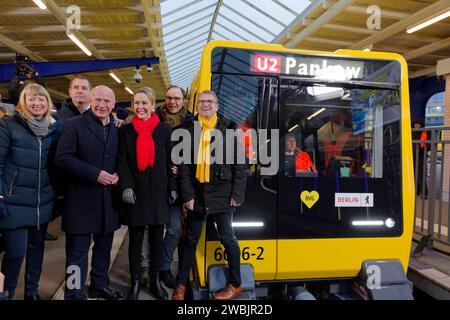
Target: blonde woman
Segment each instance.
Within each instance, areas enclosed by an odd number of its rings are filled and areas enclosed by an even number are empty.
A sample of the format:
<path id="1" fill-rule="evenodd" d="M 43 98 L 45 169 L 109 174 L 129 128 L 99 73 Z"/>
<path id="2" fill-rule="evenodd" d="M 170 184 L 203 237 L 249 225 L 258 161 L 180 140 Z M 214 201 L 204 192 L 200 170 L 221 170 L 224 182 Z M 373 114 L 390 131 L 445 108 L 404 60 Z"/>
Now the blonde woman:
<path id="1" fill-rule="evenodd" d="M 25 300 L 39 300 L 38 287 L 42 266 L 44 250 L 44 236 L 46 232 L 48 222 L 52 219 L 55 194 L 51 182 L 50 175 L 56 143 L 60 134 L 62 123 L 51 118 L 53 103 L 47 90 L 39 84 L 27 84 L 20 95 L 18 104 L 15 109 L 14 115 L 0 119 L 0 231 L 4 234 L 5 252 L 2 263 L 1 271 L 5 276 L 5 289 L 8 293 L 6 299 L 13 299 L 22 263 L 26 256 L 25 277 Z"/>
<path id="2" fill-rule="evenodd" d="M 120 128 L 119 135 L 119 151 L 118 162 L 119 182 L 124 204 L 122 209 L 123 219 L 123 224 L 128 225 L 130 238 L 129 245 L 129 257 L 131 280 L 131 288 L 128 295 L 128 300 L 138 300 L 140 288 L 140 276 L 141 254 L 145 228 L 148 227 L 151 257 L 150 268 L 150 280 L 149 289 L 155 298 L 164 300 L 168 298 L 168 293 L 160 284 L 160 267 L 163 251 L 163 243 L 164 225 L 169 222 L 169 191 L 174 190 L 175 181 L 170 174 L 171 128 L 159 120 L 158 116 L 154 112 L 156 97 L 150 88 L 145 87 L 136 91 L 133 97 L 132 106 L 135 115 L 131 123 Z"/>

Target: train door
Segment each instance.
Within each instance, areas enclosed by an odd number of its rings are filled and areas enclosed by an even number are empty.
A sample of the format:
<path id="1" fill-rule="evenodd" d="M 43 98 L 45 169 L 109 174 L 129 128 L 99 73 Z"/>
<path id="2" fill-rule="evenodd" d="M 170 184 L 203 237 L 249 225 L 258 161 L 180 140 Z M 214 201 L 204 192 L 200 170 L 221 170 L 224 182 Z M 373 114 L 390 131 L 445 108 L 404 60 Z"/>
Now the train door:
<path id="1" fill-rule="evenodd" d="M 338 85 L 318 80 L 287 78 L 280 79 L 279 108 L 280 152 L 280 169 L 278 177 L 277 264 L 277 279 L 314 279 L 335 276 L 355 276 L 368 249 L 357 247 L 367 240 L 351 241 L 356 238 L 385 237 L 402 234 L 401 204 L 397 199 L 401 199 L 399 176 L 400 169 L 399 122 L 400 118 L 399 97 L 395 90 L 369 90 L 349 84 Z"/>
<path id="2" fill-rule="evenodd" d="M 244 204 L 235 211 L 233 223 L 235 232 L 240 244 L 242 263 L 249 263 L 253 266 L 255 280 L 273 280 L 276 272 L 277 191 L 277 178 L 261 176 L 261 164 L 252 164 L 250 160 L 257 160 L 259 146 L 248 139 L 245 143 L 245 150 L 246 160 L 250 163 L 245 200 Z M 243 130 L 253 129 L 260 134 L 262 129 L 268 129 L 268 135 L 258 139 L 271 140 L 270 129 L 276 129 L 278 120 L 277 110 L 278 92 L 278 81 L 276 77 L 253 76 L 222 74 L 213 74 L 212 81 L 212 90 L 217 93 L 220 105 L 219 114 L 234 122 Z M 205 273 L 209 265 L 214 264 L 225 263 L 226 255 L 219 241 L 213 219 L 208 219 L 206 226 L 206 245 Z M 262 165 L 270 166 L 269 162 Z"/>

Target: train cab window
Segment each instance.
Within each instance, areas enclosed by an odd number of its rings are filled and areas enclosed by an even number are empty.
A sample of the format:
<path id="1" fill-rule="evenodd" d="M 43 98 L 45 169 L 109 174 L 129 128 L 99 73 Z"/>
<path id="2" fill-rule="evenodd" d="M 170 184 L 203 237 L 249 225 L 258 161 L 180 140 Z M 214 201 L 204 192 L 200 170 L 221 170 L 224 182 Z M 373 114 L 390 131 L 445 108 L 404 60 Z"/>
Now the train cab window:
<path id="1" fill-rule="evenodd" d="M 283 171 L 279 176 L 280 221 L 278 225 L 281 237 L 290 238 L 374 236 L 400 235 L 402 231 L 401 198 L 400 115 L 400 102 L 398 90 L 378 88 L 368 88 L 348 84 L 336 87 L 320 83 L 302 82 L 298 80 L 285 79 L 281 81 L 280 96 L 280 157 Z"/>

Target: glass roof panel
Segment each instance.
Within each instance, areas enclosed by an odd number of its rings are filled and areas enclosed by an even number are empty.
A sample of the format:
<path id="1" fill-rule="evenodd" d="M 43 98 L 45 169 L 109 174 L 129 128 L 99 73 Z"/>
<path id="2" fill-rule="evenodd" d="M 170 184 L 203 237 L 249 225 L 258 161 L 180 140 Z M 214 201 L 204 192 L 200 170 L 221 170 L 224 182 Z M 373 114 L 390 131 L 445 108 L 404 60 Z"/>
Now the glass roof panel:
<path id="1" fill-rule="evenodd" d="M 203 47 L 207 43 L 212 21 L 219 1 L 215 0 L 163 0 L 161 4 L 161 13 L 163 28 L 164 45 L 172 84 L 182 85 L 184 88 L 189 86 L 198 68 Z M 310 0 L 223 0 L 218 12 L 216 22 L 212 29 L 211 40 L 227 39 L 240 41 L 263 42 L 269 43 L 279 34 L 310 4 Z"/>

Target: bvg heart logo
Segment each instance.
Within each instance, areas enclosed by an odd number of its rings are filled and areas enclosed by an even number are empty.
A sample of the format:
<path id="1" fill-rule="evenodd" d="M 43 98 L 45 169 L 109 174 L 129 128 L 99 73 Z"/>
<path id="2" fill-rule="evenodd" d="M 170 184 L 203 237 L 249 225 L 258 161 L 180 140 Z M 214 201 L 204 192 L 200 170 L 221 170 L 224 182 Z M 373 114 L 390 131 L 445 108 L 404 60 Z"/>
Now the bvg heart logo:
<path id="1" fill-rule="evenodd" d="M 309 208 L 311 208 L 319 199 L 319 193 L 316 191 L 310 191 L 312 192 L 307 191 L 303 191 L 300 196 L 302 202 Z"/>

